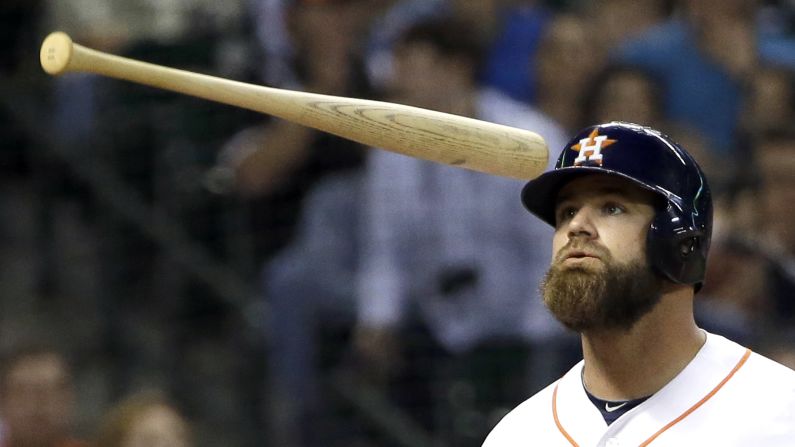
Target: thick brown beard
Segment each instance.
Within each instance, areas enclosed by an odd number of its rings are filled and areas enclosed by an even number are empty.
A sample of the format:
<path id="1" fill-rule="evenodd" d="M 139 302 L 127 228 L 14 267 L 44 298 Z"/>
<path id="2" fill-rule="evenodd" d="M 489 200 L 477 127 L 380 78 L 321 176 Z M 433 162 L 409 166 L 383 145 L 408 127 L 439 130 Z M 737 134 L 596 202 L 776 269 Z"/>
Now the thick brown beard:
<path id="1" fill-rule="evenodd" d="M 604 269 L 588 269 L 581 267 L 564 267 L 559 260 L 552 264 L 541 285 L 542 295 L 546 306 L 561 323 L 570 329 L 579 332 L 604 329 L 631 329 L 638 320 L 652 310 L 661 299 L 662 280 L 649 267 L 646 263 L 637 261 L 626 264 L 616 264 L 612 259 L 603 257 Z"/>

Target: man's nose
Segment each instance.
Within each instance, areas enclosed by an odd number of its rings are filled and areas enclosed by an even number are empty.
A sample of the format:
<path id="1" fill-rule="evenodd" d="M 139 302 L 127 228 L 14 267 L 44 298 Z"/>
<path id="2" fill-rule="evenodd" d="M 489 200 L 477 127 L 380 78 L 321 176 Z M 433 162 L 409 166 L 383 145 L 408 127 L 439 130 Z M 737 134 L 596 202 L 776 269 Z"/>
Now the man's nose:
<path id="1" fill-rule="evenodd" d="M 577 237 L 583 237 L 589 239 L 595 238 L 598 234 L 594 225 L 593 218 L 593 212 L 595 211 L 588 207 L 581 207 L 570 220 L 568 223 L 568 230 L 567 234 L 570 239 Z"/>

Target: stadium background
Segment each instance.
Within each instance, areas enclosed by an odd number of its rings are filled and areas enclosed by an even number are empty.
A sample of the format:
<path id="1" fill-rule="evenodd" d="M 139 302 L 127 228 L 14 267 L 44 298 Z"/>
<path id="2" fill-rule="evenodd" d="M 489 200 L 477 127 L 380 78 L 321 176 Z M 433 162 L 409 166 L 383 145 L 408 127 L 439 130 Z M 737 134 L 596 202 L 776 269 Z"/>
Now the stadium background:
<path id="1" fill-rule="evenodd" d="M 76 392 L 75 435 L 90 440 L 110 408 L 125 397 L 149 389 L 162 390 L 191 423 L 195 445 L 476 445 L 482 431 L 468 432 L 467 423 L 486 425 L 476 414 L 440 428 L 424 419 L 445 418 L 395 399 L 395 393 L 445 389 L 429 396 L 446 402 L 445 413 L 467 405 L 470 390 L 417 375 L 412 383 L 383 383 L 364 374 L 352 340 L 356 311 L 352 295 L 319 311 L 310 306 L 316 364 L 319 403 L 307 414 L 294 415 L 289 394 L 274 377 L 274 362 L 290 357 L 294 345 L 273 334 L 273 323 L 285 320 L 285 304 L 307 305 L 298 297 L 283 297 L 275 307 L 268 275 L 279 262 L 302 262 L 294 247 L 302 240 L 308 205 L 314 187 L 338 173 L 361 170 L 367 153 L 354 145 L 321 136 L 304 146 L 298 158 L 266 160 L 271 169 L 243 166 L 249 141 L 272 141 L 258 133 L 274 124 L 269 118 L 230 107 L 116 81 L 81 75 L 50 79 L 38 67 L 38 46 L 49 30 L 65 30 L 80 44 L 135 58 L 249 82 L 373 98 L 386 98 L 390 83 L 389 49 L 401 31 L 426 18 L 455 17 L 468 24 L 485 51 L 477 80 L 547 114 L 567 135 L 601 114 L 610 102 L 600 96 L 613 72 L 632 66 L 652 88 L 609 110 L 665 129 L 695 151 L 713 181 L 718 207 L 715 256 L 700 314 L 704 324 L 785 362 L 795 362 L 794 238 L 795 120 L 795 4 L 791 1 L 691 1 L 719 11 L 726 29 L 747 31 L 722 35 L 725 47 L 699 47 L 731 81 L 729 107 L 708 108 L 708 120 L 701 105 L 671 106 L 679 83 L 710 81 L 704 78 L 672 76 L 685 70 L 664 62 L 693 55 L 635 54 L 632 49 L 660 48 L 674 39 L 660 31 L 680 20 L 700 31 L 720 24 L 701 22 L 681 2 L 656 0 L 554 1 L 493 0 L 489 1 L 295 0 L 287 8 L 324 9 L 322 17 L 304 17 L 307 30 L 278 15 L 280 0 L 196 0 L 144 1 L 63 0 L 58 2 L 9 0 L 0 5 L 0 34 L 4 55 L 0 68 L 0 247 L 0 351 L 9 352 L 32 343 L 49 345 L 69 358 Z M 344 71 L 347 79 L 308 79 L 324 70 L 291 54 L 290 49 L 341 51 L 350 58 L 324 61 Z M 543 369 L 540 358 L 558 359 L 552 377 L 573 356 L 565 342 L 534 360 L 528 371 Z M 499 356 L 483 356 L 469 372 L 483 375 L 510 363 Z M 543 39 L 560 60 L 546 61 L 552 76 L 538 75 Z M 514 395 L 517 403 L 543 383 L 527 377 Z M 548 32 L 558 20 L 568 20 L 551 44 Z M 731 6 L 754 13 L 733 17 Z M 559 79 L 561 85 L 543 85 L 548 78 Z M 285 286 L 280 293 L 303 293 Z M 743 60 L 744 47 L 755 54 Z M 545 97 L 557 87 L 561 96 Z M 687 120 L 688 112 L 704 120 Z"/>

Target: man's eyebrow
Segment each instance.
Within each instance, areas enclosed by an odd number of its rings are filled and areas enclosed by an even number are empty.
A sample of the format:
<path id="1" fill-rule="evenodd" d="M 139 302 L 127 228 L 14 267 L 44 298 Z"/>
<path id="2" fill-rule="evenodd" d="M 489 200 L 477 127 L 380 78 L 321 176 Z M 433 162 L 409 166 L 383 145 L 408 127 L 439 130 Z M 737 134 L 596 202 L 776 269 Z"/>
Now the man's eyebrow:
<path id="1" fill-rule="evenodd" d="M 597 195 L 630 195 L 629 191 L 625 188 L 618 187 L 612 186 L 606 186 L 602 187 L 598 187 L 594 189 L 589 189 L 589 193 L 593 193 Z M 571 199 L 579 194 L 575 192 L 570 190 L 569 190 L 564 192 L 559 193 L 556 202 L 559 204 L 563 202 L 571 200 Z"/>

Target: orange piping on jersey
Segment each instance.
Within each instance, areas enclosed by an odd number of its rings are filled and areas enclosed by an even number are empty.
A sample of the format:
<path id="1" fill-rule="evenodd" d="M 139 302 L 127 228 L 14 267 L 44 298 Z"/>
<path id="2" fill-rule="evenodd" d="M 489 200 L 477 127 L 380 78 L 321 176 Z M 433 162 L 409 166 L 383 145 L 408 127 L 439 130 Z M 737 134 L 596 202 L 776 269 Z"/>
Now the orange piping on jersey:
<path id="1" fill-rule="evenodd" d="M 684 419 L 691 414 L 717 393 L 735 374 L 746 362 L 750 356 L 751 350 L 748 348 L 743 356 L 728 375 L 711 391 L 699 401 L 681 415 L 669 423 L 643 443 L 638 446 L 643 447 L 647 446 L 663 433 L 670 428 Z"/>
<path id="2" fill-rule="evenodd" d="M 580 447 L 574 440 L 566 431 L 562 426 L 559 420 L 556 407 L 556 401 L 558 388 L 559 384 L 556 384 L 553 392 L 552 401 L 552 409 L 554 421 L 558 429 L 565 438 L 570 442 L 573 447 Z"/>
<path id="3" fill-rule="evenodd" d="M 645 447 L 652 443 L 659 436 L 670 428 L 680 422 L 699 408 L 717 393 L 735 374 L 746 362 L 752 353 L 748 348 L 743 356 L 725 378 L 713 389 L 699 401 L 678 417 L 670 422 L 665 426 L 645 441 L 638 446 Z M 557 383 L 553 391 L 552 402 L 552 411 L 555 424 L 560 432 L 569 442 L 574 447 L 580 447 L 563 427 L 559 420 L 556 406 L 558 386 Z"/>

